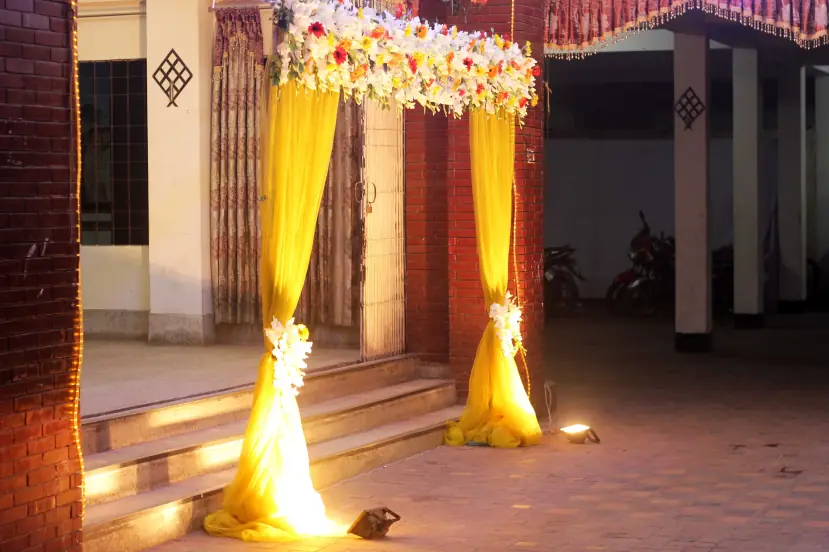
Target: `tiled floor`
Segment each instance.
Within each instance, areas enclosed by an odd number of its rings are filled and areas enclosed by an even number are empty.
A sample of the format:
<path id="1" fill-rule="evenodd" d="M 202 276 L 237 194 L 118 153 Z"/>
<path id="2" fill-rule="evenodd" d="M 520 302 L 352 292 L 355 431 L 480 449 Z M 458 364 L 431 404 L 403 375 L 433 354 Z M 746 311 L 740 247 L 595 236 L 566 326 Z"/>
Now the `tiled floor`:
<path id="1" fill-rule="evenodd" d="M 253 383 L 262 349 L 250 346 L 211 346 L 207 347 L 159 346 L 133 341 L 107 341 L 85 340 L 81 385 L 81 413 L 83 417 L 192 396 Z M 359 361 L 359 350 L 315 349 L 309 360 L 309 370 Z"/>
<path id="2" fill-rule="evenodd" d="M 826 365 L 827 331 L 790 333 L 778 330 L 738 334 L 722 329 L 718 334 L 716 352 L 710 355 L 676 355 L 671 351 L 672 331 L 659 325 L 632 327 L 571 322 L 551 328 L 544 360 L 550 374 L 558 383 L 559 425 L 582 422 L 593 425 L 602 439 L 602 445 L 571 446 L 559 435 L 548 435 L 540 447 L 528 449 L 444 448 L 389 466 L 322 492 L 333 518 L 348 523 L 363 509 L 385 505 L 404 516 L 385 541 L 363 541 L 352 538 L 301 541 L 282 545 L 246 543 L 193 534 L 157 548 L 153 552 L 240 552 L 266 550 L 293 552 L 389 551 L 394 552 L 500 552 L 516 550 L 563 552 L 602 550 L 621 552 L 817 552 L 829 550 L 829 391 Z"/>
<path id="3" fill-rule="evenodd" d="M 494 450 L 482 448 L 438 449 L 326 490 L 323 494 L 333 518 L 347 522 L 363 509 L 386 504 L 404 518 L 385 541 L 368 542 L 355 539 L 309 540 L 280 545 L 254 544 L 211 538 L 200 532 L 157 548 L 153 552 L 187 552 L 269 550 L 305 552 L 383 551 L 428 552 L 534 550 L 556 552 L 603 550 L 622 552 L 669 551 L 819 552 L 829 548 L 829 445 L 822 436 L 829 435 L 829 409 L 824 393 L 722 392 L 711 390 L 604 390 L 565 385 L 560 392 L 562 423 L 580 421 L 593 424 L 602 439 L 602 445 L 571 446 L 559 435 L 548 435 L 540 447 L 520 450 Z"/>

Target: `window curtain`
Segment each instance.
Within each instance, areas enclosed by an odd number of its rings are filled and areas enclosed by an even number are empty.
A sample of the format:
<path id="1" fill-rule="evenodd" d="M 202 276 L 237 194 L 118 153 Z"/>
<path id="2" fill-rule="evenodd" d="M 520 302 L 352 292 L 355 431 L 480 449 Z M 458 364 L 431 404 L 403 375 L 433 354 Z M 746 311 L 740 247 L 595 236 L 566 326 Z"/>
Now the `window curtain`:
<path id="1" fill-rule="evenodd" d="M 327 182 L 323 196 L 308 273 L 296 314 L 296 318 L 312 328 L 319 326 L 353 327 L 357 325 L 359 304 L 359 278 L 361 262 L 361 227 L 359 204 L 359 186 L 362 157 L 363 134 L 360 113 L 362 108 L 355 101 L 340 101 L 334 141 L 334 147 L 329 167 Z"/>
<path id="2" fill-rule="evenodd" d="M 503 303 L 508 283 L 515 153 L 515 133 L 514 118 L 490 114 L 480 109 L 470 112 L 470 154 L 474 213 L 480 270 L 486 308 L 495 303 Z M 459 422 L 450 424 L 446 433 L 446 443 L 452 445 L 472 443 L 504 448 L 539 444 L 542 434 L 537 418 L 521 379 L 514 357 L 508 357 L 502 350 L 494 323 L 489 320 L 478 348 L 470 376 L 467 402 Z"/>
<path id="3" fill-rule="evenodd" d="M 216 11 L 217 26 L 214 47 L 211 136 L 211 262 L 214 317 L 216 324 L 251 324 L 260 321 L 259 276 L 257 266 L 260 250 L 259 194 L 261 89 L 263 78 L 263 40 L 259 9 L 240 10 L 228 9 Z"/>
<path id="4" fill-rule="evenodd" d="M 292 80 L 284 86 L 270 86 L 263 144 L 261 220 L 262 230 L 261 281 L 263 319 L 268 326 L 274 317 L 284 323 L 293 317 L 304 283 L 314 240 L 314 233 L 333 146 L 339 99 L 339 93 L 299 90 Z M 293 393 L 282 393 L 274 387 L 274 360 L 268 343 L 260 361 L 251 412 L 235 477 L 225 490 L 222 510 L 207 517 L 203 525 L 210 534 L 250 541 L 278 541 L 301 535 L 323 535 L 335 530 L 326 517 L 323 503 L 311 480 L 309 459 L 296 398 Z"/>

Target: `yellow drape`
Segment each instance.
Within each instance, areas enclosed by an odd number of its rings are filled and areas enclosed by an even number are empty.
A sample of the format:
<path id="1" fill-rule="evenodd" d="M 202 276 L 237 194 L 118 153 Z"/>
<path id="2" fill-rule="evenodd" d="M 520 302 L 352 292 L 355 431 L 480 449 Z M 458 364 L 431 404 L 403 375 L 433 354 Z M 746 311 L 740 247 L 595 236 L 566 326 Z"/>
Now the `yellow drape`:
<path id="1" fill-rule="evenodd" d="M 502 302 L 508 286 L 509 256 L 512 214 L 512 185 L 514 177 L 515 139 L 514 117 L 490 115 L 481 109 L 470 112 L 470 151 L 476 236 L 481 276 L 487 310 L 493 302 Z M 542 434 L 536 415 L 522 383 L 514 357 L 507 358 L 503 353 L 492 320 L 487 325 L 477 351 L 469 382 L 469 392 L 466 405 L 459 422 L 450 424 L 446 433 L 446 443 L 450 445 L 477 443 L 504 448 L 538 444 Z"/>
<path id="2" fill-rule="evenodd" d="M 339 97 L 336 93 L 298 90 L 292 81 L 281 88 L 270 86 L 267 115 L 263 117 L 261 222 L 262 232 L 261 280 L 264 324 L 269 325 L 273 317 L 284 323 L 292 317 L 301 293 L 311 253 L 315 228 L 333 144 Z M 273 385 L 273 356 L 267 351 L 260 361 L 252 409 L 235 478 L 225 490 L 223 510 L 206 517 L 204 527 L 211 535 L 237 538 L 248 541 L 277 541 L 303 535 L 325 535 L 337 531 L 326 518 L 323 502 L 311 482 L 308 454 L 296 398 L 276 392 Z"/>

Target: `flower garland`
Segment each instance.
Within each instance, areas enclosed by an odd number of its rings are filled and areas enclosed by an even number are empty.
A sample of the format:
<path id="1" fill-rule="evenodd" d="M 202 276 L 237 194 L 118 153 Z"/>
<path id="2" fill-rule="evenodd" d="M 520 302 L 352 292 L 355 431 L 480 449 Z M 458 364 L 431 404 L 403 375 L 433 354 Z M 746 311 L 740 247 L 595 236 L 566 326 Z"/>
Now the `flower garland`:
<path id="1" fill-rule="evenodd" d="M 490 113 L 505 113 L 513 115 L 520 121 L 526 116 L 528 106 L 538 104 L 534 78 L 540 74 L 540 68 L 532 57 L 529 41 L 522 49 L 506 37 L 495 34 L 461 32 L 457 27 L 431 23 L 416 18 L 403 20 L 401 10 L 394 15 L 369 8 L 357 8 L 349 0 L 273 0 L 275 22 L 284 32 L 270 64 L 272 83 L 282 85 L 293 80 L 312 90 L 340 91 L 359 102 L 367 97 L 387 106 L 393 101 L 401 108 L 412 108 L 419 104 L 434 112 L 442 109 L 459 118 L 466 110 L 483 108 Z"/>
<path id="2" fill-rule="evenodd" d="M 312 342 L 308 341 L 309 335 L 308 329 L 303 325 L 294 323 L 293 317 L 284 325 L 274 317 L 270 328 L 265 328 L 265 334 L 273 346 L 272 354 L 275 360 L 274 364 L 273 385 L 280 393 L 298 395 L 298 389 L 304 385 L 304 370 L 307 366 L 306 361 L 312 350 Z"/>
<path id="3" fill-rule="evenodd" d="M 505 295 L 502 303 L 492 303 L 489 309 L 489 316 L 493 321 L 496 331 L 496 335 L 499 340 L 504 355 L 508 358 L 513 358 L 523 347 L 523 340 L 520 325 L 522 314 L 520 307 L 513 301 L 511 292 L 507 291 Z"/>

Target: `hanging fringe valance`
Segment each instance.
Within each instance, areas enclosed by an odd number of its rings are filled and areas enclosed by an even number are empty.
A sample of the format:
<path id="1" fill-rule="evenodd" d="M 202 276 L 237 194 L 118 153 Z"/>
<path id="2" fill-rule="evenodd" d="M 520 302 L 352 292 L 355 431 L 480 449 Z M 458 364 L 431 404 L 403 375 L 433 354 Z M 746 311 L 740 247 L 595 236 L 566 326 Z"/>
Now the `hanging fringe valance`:
<path id="1" fill-rule="evenodd" d="M 827 0 L 769 0 L 765 1 L 735 0 L 718 2 L 714 0 L 639 0 L 635 1 L 617 0 L 545 0 L 545 55 L 549 57 L 570 58 L 584 57 L 639 32 L 653 29 L 691 10 L 697 10 L 771 34 L 789 39 L 805 49 L 826 45 L 829 41 L 827 34 Z"/>

